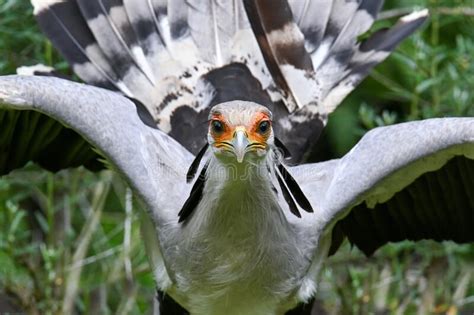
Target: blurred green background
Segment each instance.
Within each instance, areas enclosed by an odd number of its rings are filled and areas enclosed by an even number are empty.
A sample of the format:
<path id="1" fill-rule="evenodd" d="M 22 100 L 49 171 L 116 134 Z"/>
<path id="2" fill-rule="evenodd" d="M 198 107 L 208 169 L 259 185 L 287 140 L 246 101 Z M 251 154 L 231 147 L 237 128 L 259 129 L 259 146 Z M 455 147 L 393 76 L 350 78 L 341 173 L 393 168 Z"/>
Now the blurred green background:
<path id="1" fill-rule="evenodd" d="M 83 169 L 63 171 L 57 174 L 46 173 L 34 165 L 0 178 L 0 313 L 23 311 L 30 314 L 68 314 L 72 313 L 103 314 L 144 314 L 151 313 L 155 289 L 140 237 L 137 207 L 125 198 L 127 190 L 124 184 L 108 170 L 95 175 Z M 311 160 L 323 160 L 343 156 L 368 129 L 415 119 L 450 116 L 474 116 L 474 1 L 421 1 L 386 1 L 381 18 L 371 31 L 394 24 L 395 15 L 416 8 L 430 8 L 430 20 L 415 34 L 408 39 L 353 92 L 331 116 L 317 147 L 311 155 Z M 323 314 L 474 314 L 474 246 L 424 241 L 415 244 L 409 242 L 387 245 L 369 259 L 347 243 L 335 256 L 330 258 L 322 274 L 317 301 Z M 68 66 L 40 32 L 32 16 L 32 8 L 26 0 L 0 0 L 0 74 L 12 74 L 18 66 L 42 63 L 53 66 L 65 73 L 72 74 Z"/>

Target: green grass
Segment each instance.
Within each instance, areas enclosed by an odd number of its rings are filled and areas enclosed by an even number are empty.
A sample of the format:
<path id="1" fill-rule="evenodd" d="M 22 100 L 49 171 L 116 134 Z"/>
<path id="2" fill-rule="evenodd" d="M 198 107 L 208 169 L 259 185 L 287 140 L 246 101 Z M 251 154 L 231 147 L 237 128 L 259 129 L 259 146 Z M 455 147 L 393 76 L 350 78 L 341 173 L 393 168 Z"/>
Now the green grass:
<path id="1" fill-rule="evenodd" d="M 115 314 L 137 314 L 150 312 L 154 293 L 154 286 L 139 233 L 138 207 L 125 204 L 126 185 L 108 171 L 96 174 L 80 169 L 51 174 L 30 165 L 24 169 L 0 178 L 0 312 L 7 302 L 31 314 L 68 314 L 72 308 L 80 313 Z M 445 116 L 474 116 L 474 18 L 458 7 L 473 9 L 473 1 L 415 1 L 419 7 L 430 7 L 434 13 L 422 29 L 408 40 L 356 90 L 331 117 L 314 159 L 338 157 L 347 152 L 367 129 L 409 120 Z M 385 246 L 369 259 L 347 244 L 329 261 L 322 274 L 318 301 L 329 314 L 404 314 L 474 312 L 474 247 L 470 245 L 440 244 L 426 241 L 414 244 L 408 242 Z M 71 74 L 67 65 L 40 33 L 32 17 L 32 10 L 26 0 L 0 0 L 0 74 L 14 73 L 16 66 L 46 63 Z M 413 6 L 413 1 L 387 1 L 386 9 Z M 392 19 L 379 21 L 376 28 L 392 24 Z"/>
<path id="2" fill-rule="evenodd" d="M 69 314 L 71 309 L 89 313 L 95 304 L 103 300 L 104 308 L 100 313 L 107 312 L 129 314 L 143 313 L 151 307 L 154 290 L 154 285 L 140 238 L 136 210 L 125 202 L 126 189 L 122 182 L 109 171 L 93 174 L 82 169 L 61 172 L 55 175 L 30 167 L 0 179 L 0 290 L 12 297 L 21 308 L 33 314 Z M 125 269 L 126 264 L 133 266 L 130 270 Z"/>

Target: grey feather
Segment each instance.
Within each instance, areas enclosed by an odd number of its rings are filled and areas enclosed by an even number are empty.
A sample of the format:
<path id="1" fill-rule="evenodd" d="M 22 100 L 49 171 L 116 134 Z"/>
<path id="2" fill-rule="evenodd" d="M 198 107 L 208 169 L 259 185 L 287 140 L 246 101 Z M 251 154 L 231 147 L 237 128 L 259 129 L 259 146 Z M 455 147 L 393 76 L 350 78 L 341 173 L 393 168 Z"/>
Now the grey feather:
<path id="1" fill-rule="evenodd" d="M 188 13 L 188 7 L 186 4 L 186 0 L 176 0 L 174 1 L 168 1 L 167 12 L 169 26 L 170 38 L 173 40 L 178 40 L 185 37 L 189 36 Z"/>
<path id="2" fill-rule="evenodd" d="M 188 10 L 188 23 L 190 31 L 194 41 L 197 45 L 201 54 L 201 58 L 205 61 L 218 66 L 223 66 L 229 62 L 231 55 L 232 41 L 235 34 L 239 29 L 245 16 L 238 13 L 242 11 L 241 2 L 236 0 L 228 1 L 205 0 L 207 1 L 187 0 Z"/>
<path id="3" fill-rule="evenodd" d="M 305 37 L 305 45 L 310 54 L 318 81 L 316 106 L 312 105 L 308 106 L 311 112 L 318 112 L 324 116 L 333 111 L 342 101 L 367 75 L 372 68 L 384 60 L 400 41 L 408 36 L 418 28 L 426 18 L 427 12 L 421 11 L 413 16 L 405 17 L 393 27 L 375 34 L 362 44 L 358 42 L 358 37 L 369 30 L 383 4 L 383 0 L 342 1 L 334 0 L 332 1 L 289 1 L 295 20 Z"/>
<path id="4" fill-rule="evenodd" d="M 294 20 L 289 4 L 285 1 L 276 1 L 261 0 L 257 1 L 244 1 L 244 5 L 254 34 L 256 38 L 268 69 L 275 83 L 279 88 L 288 109 L 290 113 L 310 103 L 316 103 L 318 100 L 318 85 L 314 73 L 313 65 L 310 56 L 307 52 L 304 45 L 304 37 Z"/>
<path id="5" fill-rule="evenodd" d="M 336 1 L 332 1 L 331 11 L 325 27 L 318 23 L 325 20 L 325 11 L 322 12 L 323 15 L 320 19 L 319 16 L 313 17 L 315 21 L 317 29 L 324 29 L 324 34 L 319 43 L 317 50 L 311 53 L 314 66 L 317 72 L 319 69 L 324 72 L 324 67 L 334 67 L 333 63 L 339 63 L 344 66 L 353 52 L 358 36 L 368 30 L 375 19 L 376 15 L 380 9 L 382 2 L 381 0 L 373 1 Z M 318 38 L 321 35 L 317 34 Z"/>
<path id="6" fill-rule="evenodd" d="M 442 118 L 406 123 L 370 130 L 361 140 L 347 155 L 340 159 L 316 164 L 310 164 L 298 166 L 290 169 L 306 195 L 310 194 L 310 201 L 314 204 L 319 203 L 319 208 L 315 212 L 320 221 L 315 228 L 331 227 L 350 212 L 352 208 L 364 202 L 368 208 L 387 202 L 398 192 L 403 190 L 420 176 L 428 172 L 438 170 L 452 158 L 456 156 L 462 156 L 474 160 L 474 118 Z M 469 182 L 470 190 L 474 189 L 474 182 Z M 451 199 L 449 194 L 446 190 L 446 199 Z"/>
<path id="7" fill-rule="evenodd" d="M 160 71 L 159 62 L 160 54 L 165 53 L 165 44 L 158 27 L 157 21 L 158 17 L 155 12 L 150 0 L 123 0 L 124 6 L 133 29 L 138 40 L 140 46 L 143 50 L 146 57 L 152 69 L 155 78 L 158 77 Z"/>
<path id="8" fill-rule="evenodd" d="M 167 0 L 146 0 L 147 6 L 150 11 L 155 24 L 156 29 L 159 35 L 164 46 L 170 49 L 171 38 L 169 22 L 168 15 L 168 5 Z M 181 6 L 182 2 L 178 1 Z M 132 5 L 132 3 L 129 4 Z"/>
<path id="9" fill-rule="evenodd" d="M 108 59 L 108 61 L 119 76 L 124 85 L 121 89 L 127 96 L 136 98 L 145 104 L 152 104 L 149 91 L 153 90 L 153 82 L 147 77 L 146 73 L 149 72 L 149 65 L 146 70 L 140 68 L 137 63 L 130 48 L 124 40 L 124 36 L 120 33 L 111 16 L 113 12 L 109 2 L 105 0 L 92 1 L 86 0 L 77 0 L 78 4 L 83 15 L 98 44 Z M 122 12 L 123 21 L 120 21 L 121 27 L 126 29 L 130 28 L 125 12 Z M 123 5 L 112 9 L 119 11 L 124 11 Z"/>
<path id="10" fill-rule="evenodd" d="M 356 48 L 345 70 L 341 70 L 339 74 L 340 78 L 336 80 L 328 81 L 326 88 L 327 93 L 323 102 L 323 106 L 328 109 L 335 108 L 347 95 L 351 91 L 366 77 L 372 68 L 387 58 L 390 54 L 400 42 L 420 27 L 427 18 L 427 11 L 423 10 L 401 18 L 393 28 L 380 30 L 363 42 L 356 46 Z"/>
<path id="11" fill-rule="evenodd" d="M 330 15 L 326 26 L 324 35 L 318 47 L 312 54 L 312 59 L 320 84 L 320 111 L 326 113 L 330 113 L 335 107 L 330 106 L 329 102 L 325 101 L 329 93 L 337 94 L 333 88 L 346 74 L 349 70 L 349 62 L 357 49 L 357 37 L 369 29 L 373 22 L 380 8 L 382 1 L 366 1 L 333 1 Z M 334 102 L 336 105 L 340 102 Z"/>
<path id="12" fill-rule="evenodd" d="M 305 39 L 305 46 L 309 53 L 313 53 L 317 49 L 321 42 L 325 32 L 330 15 L 333 3 L 333 0 L 323 0 L 319 1 L 309 0 L 291 0 L 289 1 L 294 17 L 295 21 L 304 35 Z"/>
<path id="13" fill-rule="evenodd" d="M 145 55 L 132 26 L 128 14 L 124 5 L 124 0 L 102 0 L 103 7 L 108 14 L 110 21 L 115 33 L 117 34 L 117 38 L 121 38 L 125 44 L 128 52 L 135 63 L 139 68 L 154 85 L 155 81 L 155 77 L 148 61 L 145 57 Z"/>
<path id="14" fill-rule="evenodd" d="M 373 23 L 380 9 L 383 2 L 382 0 L 373 1 L 369 0 L 358 2 L 348 2 L 344 3 L 335 1 L 324 37 L 324 41 L 332 42 L 327 53 L 327 58 L 337 59 L 341 63 L 347 63 L 353 52 L 351 51 L 356 45 L 357 37 L 367 31 Z M 323 60 L 322 63 L 328 64 L 328 61 Z M 349 14 L 343 14 L 349 10 Z"/>
<path id="15" fill-rule="evenodd" d="M 79 9 L 75 1 L 68 0 L 58 3 L 54 1 L 32 1 L 35 11 L 35 16 L 40 26 L 43 31 L 60 51 L 73 68 L 77 75 L 85 81 L 102 87 L 119 89 L 116 84 L 119 80 L 118 76 L 110 66 L 105 55 L 96 42 L 93 35 L 88 28 L 83 18 L 79 13 Z"/>

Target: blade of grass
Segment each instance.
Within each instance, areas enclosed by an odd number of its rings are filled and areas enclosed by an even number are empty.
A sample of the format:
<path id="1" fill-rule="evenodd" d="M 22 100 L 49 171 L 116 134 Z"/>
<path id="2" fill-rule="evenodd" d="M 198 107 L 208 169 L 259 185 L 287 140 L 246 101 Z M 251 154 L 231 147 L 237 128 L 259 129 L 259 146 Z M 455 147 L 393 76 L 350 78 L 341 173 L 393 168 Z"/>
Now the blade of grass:
<path id="1" fill-rule="evenodd" d="M 84 260 L 88 250 L 92 236 L 97 229 L 99 225 L 107 194 L 110 188 L 110 178 L 105 180 L 99 181 L 94 190 L 94 195 L 91 210 L 86 222 L 78 238 L 78 245 L 72 257 L 71 265 L 81 265 L 81 261 Z M 80 278 L 82 270 L 82 266 L 77 268 L 70 269 L 66 276 L 65 287 L 65 293 L 63 301 L 62 310 L 63 314 L 72 314 L 74 303 L 78 294 Z"/>

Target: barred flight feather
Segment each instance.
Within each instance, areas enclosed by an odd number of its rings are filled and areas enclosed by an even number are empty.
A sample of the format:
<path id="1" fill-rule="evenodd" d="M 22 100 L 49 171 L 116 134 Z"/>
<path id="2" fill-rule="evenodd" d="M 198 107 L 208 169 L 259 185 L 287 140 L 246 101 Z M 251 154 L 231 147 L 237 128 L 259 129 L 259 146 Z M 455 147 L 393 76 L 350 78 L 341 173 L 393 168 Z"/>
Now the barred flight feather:
<path id="1" fill-rule="evenodd" d="M 369 29 L 381 7 L 382 1 L 353 1 L 247 0 L 243 1 L 149 0 L 34 0 L 35 13 L 42 28 L 71 64 L 78 75 L 88 83 L 117 90 L 139 101 L 147 108 L 159 128 L 172 136 L 194 153 L 204 146 L 205 139 L 183 131 L 183 122 L 189 130 L 206 132 L 202 124 L 211 106 L 219 102 L 235 99 L 262 102 L 274 112 L 274 122 L 276 134 L 293 154 L 292 162 L 298 162 L 316 141 L 329 115 L 342 100 L 368 73 L 373 67 L 384 59 L 401 40 L 418 28 L 426 17 L 422 14 L 403 20 L 387 31 L 379 31 L 361 44 L 356 38 Z"/>

